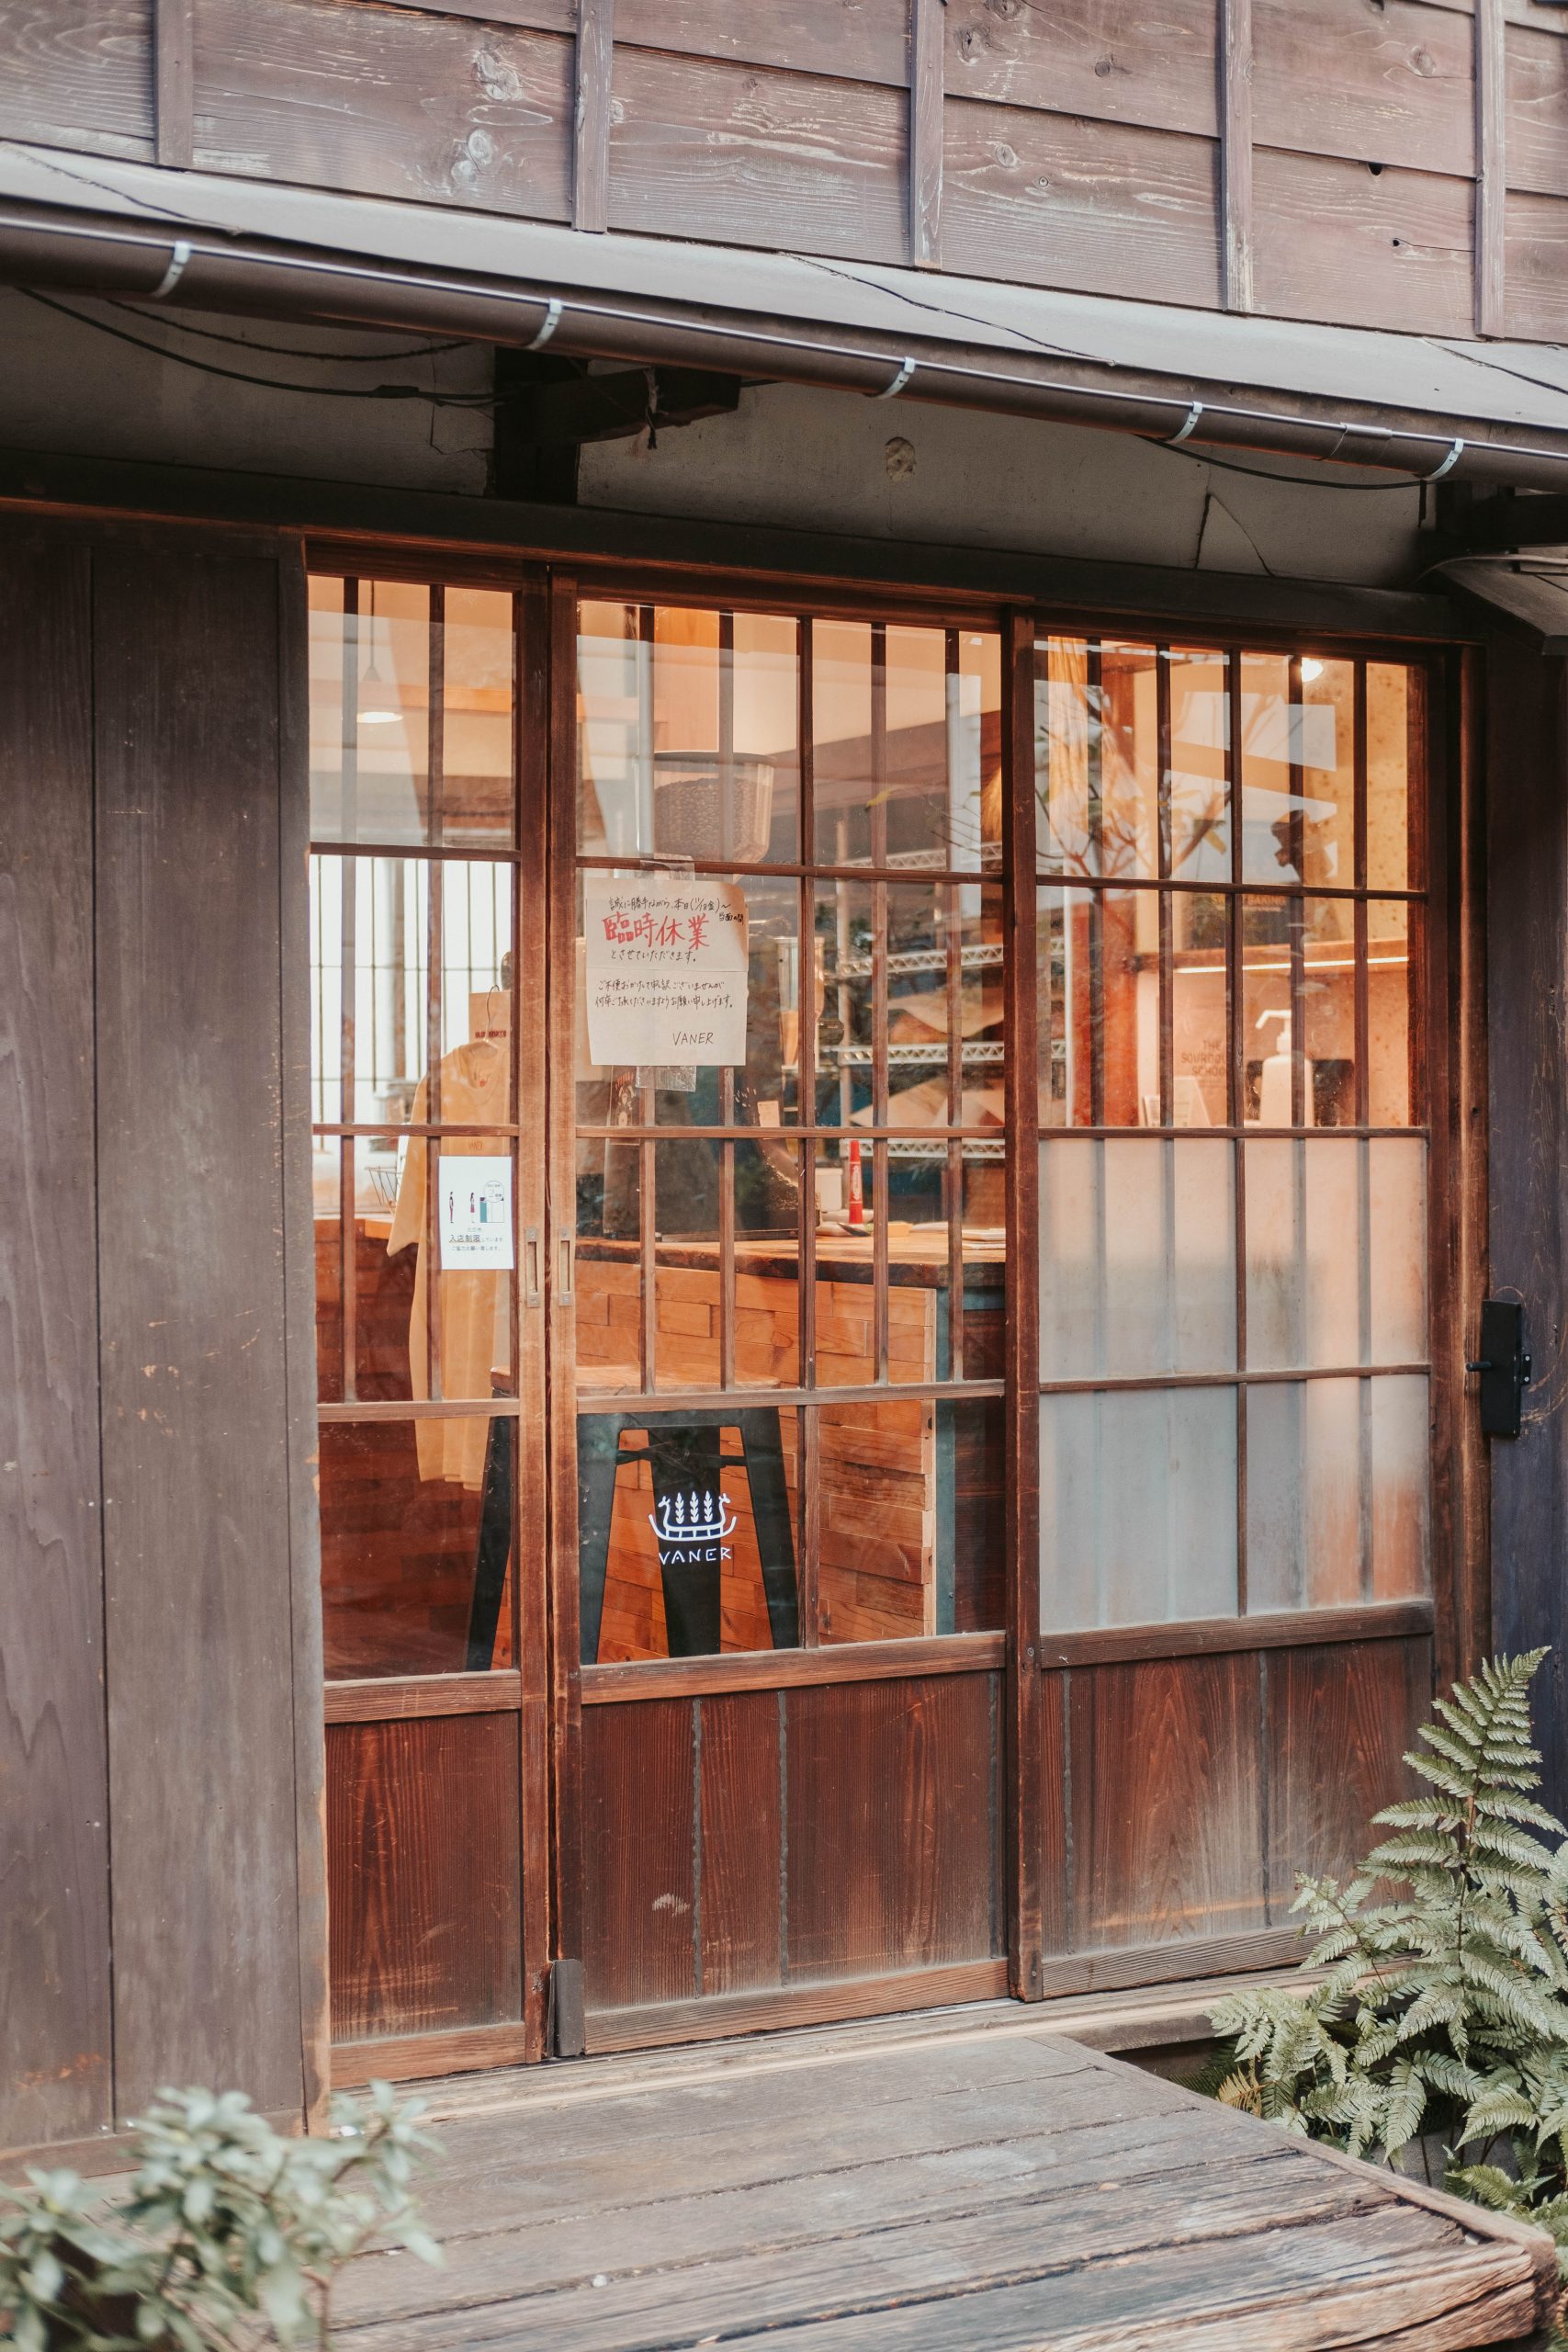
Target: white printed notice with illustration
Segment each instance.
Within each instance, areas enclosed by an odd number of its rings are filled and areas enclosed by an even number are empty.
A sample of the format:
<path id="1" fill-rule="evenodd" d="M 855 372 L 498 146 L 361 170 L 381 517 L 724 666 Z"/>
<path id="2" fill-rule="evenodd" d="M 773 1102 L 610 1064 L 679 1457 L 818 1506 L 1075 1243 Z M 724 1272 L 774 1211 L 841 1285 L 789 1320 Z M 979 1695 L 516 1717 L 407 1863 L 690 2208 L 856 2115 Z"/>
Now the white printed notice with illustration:
<path id="1" fill-rule="evenodd" d="M 512 1164 L 509 1157 L 444 1152 L 439 1161 L 439 1247 L 441 1266 L 446 1270 L 465 1268 L 511 1270 L 514 1264 L 513 1227 Z"/>
<path id="2" fill-rule="evenodd" d="M 677 872 L 618 877 L 599 870 L 584 874 L 585 981 L 590 1058 L 597 1065 L 742 1066 L 747 1060 L 748 922 L 744 892 L 737 883 Z"/>

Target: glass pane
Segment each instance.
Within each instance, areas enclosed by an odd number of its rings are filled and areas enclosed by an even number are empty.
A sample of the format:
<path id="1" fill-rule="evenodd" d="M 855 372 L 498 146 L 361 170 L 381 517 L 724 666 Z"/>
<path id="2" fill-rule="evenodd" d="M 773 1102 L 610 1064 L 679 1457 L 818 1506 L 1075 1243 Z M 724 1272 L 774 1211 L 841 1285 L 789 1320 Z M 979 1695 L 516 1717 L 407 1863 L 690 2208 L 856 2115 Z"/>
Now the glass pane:
<path id="1" fill-rule="evenodd" d="M 1006 1623 L 1006 1549 L 1005 1407 L 1000 1397 L 938 1403 L 937 1409 L 938 1498 L 937 1630 L 963 1633 L 1000 1629 Z M 951 1510 L 944 1510 L 945 1496 L 952 1492 Z M 948 1555 L 952 1562 L 951 1577 L 944 1567 Z M 951 1536 L 951 1555 L 943 1550 Z"/>
<path id="2" fill-rule="evenodd" d="M 575 1273 L 575 1346 L 579 1390 L 637 1392 L 641 1389 L 644 1299 L 640 1248 L 639 1145 L 586 1138 L 578 1142 L 576 1187 L 578 1243 Z"/>
<path id="3" fill-rule="evenodd" d="M 1044 1126 L 1159 1125 L 1159 895 L 1152 890 L 1076 890 L 1045 886 L 1037 892 L 1037 969 L 1041 1123 Z"/>
<path id="4" fill-rule="evenodd" d="M 1170 689 L 1169 870 L 1173 879 L 1190 881 L 1232 879 L 1229 796 L 1230 704 L 1225 657 L 1214 652 L 1172 649 L 1168 655 Z"/>
<path id="5" fill-rule="evenodd" d="M 1294 952 L 1301 943 L 1300 902 L 1282 898 L 1248 897 L 1240 900 L 1242 988 L 1240 1047 L 1244 1120 L 1247 1125 L 1287 1126 L 1297 1123 L 1294 1111 L 1304 1108 L 1304 1088 L 1298 1101 L 1292 1087 L 1292 973 Z"/>
<path id="6" fill-rule="evenodd" d="M 1168 1122 L 1179 1128 L 1229 1125 L 1229 1050 L 1226 1015 L 1229 904 L 1225 898 L 1207 893 L 1170 893 L 1172 951 L 1171 1016 L 1174 1098 Z"/>
<path id="7" fill-rule="evenodd" d="M 1363 1390 L 1371 1385 L 1350 1378 L 1255 1385 L 1247 1394 L 1248 1611 L 1353 1605 L 1362 1599 Z"/>
<path id="8" fill-rule="evenodd" d="M 318 1122 L 370 1125 L 509 1120 L 513 871 L 504 862 L 324 856 L 312 858 L 310 900 L 313 1113 Z M 434 1015 L 440 1046 L 436 1084 L 427 1084 L 426 1060 Z M 433 944 L 440 977 L 439 1007 L 433 1007 L 430 978 Z M 353 1068 L 352 1100 L 344 1102 L 344 1066 Z"/>
<path id="9" fill-rule="evenodd" d="M 1420 716 L 1423 682 L 1421 675 L 1402 666 L 1371 663 L 1366 672 L 1368 786 L 1367 834 L 1367 885 L 1374 889 L 1400 890 L 1411 887 L 1409 779 L 1412 762 L 1412 731 Z"/>
<path id="10" fill-rule="evenodd" d="M 1150 647 L 1055 638 L 1037 643 L 1035 665 L 1035 768 L 1039 807 L 1038 861 L 1042 870 L 1071 875 L 1156 876 L 1158 871 L 1158 718 L 1156 651 Z"/>
<path id="11" fill-rule="evenodd" d="M 1235 1363 L 1235 1295 L 1232 1148 L 1228 1142 L 1128 1139 L 1054 1139 L 1041 1150 L 1041 1375 L 1045 1381 L 1231 1370 Z"/>
<path id="12" fill-rule="evenodd" d="M 1374 1138 L 1369 1142 L 1370 1246 L 1368 1272 L 1371 1329 L 1368 1357 L 1374 1364 L 1423 1363 L 1427 1354 L 1427 1147 L 1420 1139 Z"/>
<path id="13" fill-rule="evenodd" d="M 1369 1120 L 1375 1126 L 1416 1125 L 1424 1113 L 1414 1100 L 1412 1004 L 1415 988 L 1411 910 L 1406 901 L 1371 900 L 1367 906 L 1368 936 Z"/>
<path id="14" fill-rule="evenodd" d="M 1357 1125 L 1354 904 L 1348 900 L 1308 897 L 1299 901 L 1301 927 L 1302 1048 L 1306 1060 L 1303 1080 L 1303 1124 L 1329 1127 Z"/>
<path id="15" fill-rule="evenodd" d="M 435 1139 L 407 1138 L 401 1153 L 396 1203 L 385 1245 L 391 1272 L 391 1294 L 378 1312 L 387 1320 L 412 1279 L 403 1358 L 407 1383 L 389 1393 L 419 1398 L 476 1399 L 512 1392 L 512 1319 L 516 1262 L 512 1140 L 501 1136 L 466 1136 Z M 376 1362 L 392 1350 L 390 1324 L 380 1334 Z M 430 1277 L 433 1263 L 440 1272 L 433 1298 Z"/>
<path id="16" fill-rule="evenodd" d="M 1432 1441 L 1427 1380 L 1409 1375 L 1366 1382 L 1365 1409 L 1370 1422 L 1372 1598 L 1380 1600 L 1403 1598 L 1426 1592 L 1429 1588 L 1430 1460 Z"/>
<path id="17" fill-rule="evenodd" d="M 1233 1615 L 1236 1608 L 1235 1392 L 1227 1386 L 1210 1389 L 1105 1391 L 1044 1396 L 1041 1401 L 1041 1569 L 1043 1629 L 1047 1631 Z"/>
<path id="18" fill-rule="evenodd" d="M 1349 887 L 1354 881 L 1354 664 L 1337 661 L 1244 653 L 1242 657 L 1243 876 L 1249 881 L 1293 880 L 1313 887 Z"/>
<path id="19" fill-rule="evenodd" d="M 977 633 L 817 620 L 812 626 L 816 858 L 827 865 L 927 866 L 975 871 L 999 864 L 1001 789 L 999 654 L 996 639 Z"/>
<path id="20" fill-rule="evenodd" d="M 1360 1333 L 1362 1146 L 1351 1138 L 1331 1141 L 1281 1139 L 1245 1143 L 1247 1268 L 1247 1361 L 1250 1371 L 1354 1365 L 1363 1361 Z"/>
<path id="21" fill-rule="evenodd" d="M 798 845 L 798 695 L 796 625 L 785 616 L 724 615 L 697 609 L 585 603 L 580 610 L 578 662 L 579 849 L 585 855 L 685 857 L 740 865 L 796 857 Z"/>
<path id="22" fill-rule="evenodd" d="M 390 582 L 312 580 L 310 587 L 311 830 L 314 840 L 509 848 L 514 837 L 513 698 L 514 633 L 511 594 Z"/>
<path id="23" fill-rule="evenodd" d="M 798 1639 L 795 1565 L 798 1555 L 798 1415 L 787 1408 L 711 1412 L 679 1408 L 626 1418 L 615 1413 L 581 1416 L 578 1424 L 581 1654 L 585 1664 L 792 1647 Z"/>
<path id="24" fill-rule="evenodd" d="M 821 1406 L 816 1412 L 820 1533 L 818 1580 L 819 1637 L 824 1644 L 916 1636 L 952 1629 L 955 1622 L 957 1489 L 957 1454 L 953 1422 L 931 1400 L 912 1398 L 883 1404 L 847 1401 Z M 965 1476 L 983 1483 L 988 1474 L 984 1454 L 966 1462 Z"/>
<path id="25" fill-rule="evenodd" d="M 513 1420 L 476 1416 L 322 1426 L 319 1436 L 325 1671 L 328 1679 L 472 1671 L 515 1665 L 510 1552 L 516 1425 Z"/>

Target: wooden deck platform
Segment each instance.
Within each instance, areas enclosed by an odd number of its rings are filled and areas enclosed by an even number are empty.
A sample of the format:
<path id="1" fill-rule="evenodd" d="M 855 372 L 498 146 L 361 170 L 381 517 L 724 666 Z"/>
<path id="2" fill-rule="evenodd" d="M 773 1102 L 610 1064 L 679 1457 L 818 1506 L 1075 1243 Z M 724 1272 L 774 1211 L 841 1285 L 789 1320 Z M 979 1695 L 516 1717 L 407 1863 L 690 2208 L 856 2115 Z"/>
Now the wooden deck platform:
<path id="1" fill-rule="evenodd" d="M 398 2253 L 366 2257 L 339 2293 L 342 2352 L 659 2352 L 713 2346 L 832 2352 L 1318 2352 L 1379 2346 L 1414 2352 L 1541 2344 L 1555 2295 L 1553 2250 L 1544 2236 L 1287 2137 L 1061 2034 L 1048 2015 L 1000 2003 L 979 2009 L 441 2083 L 429 2095 L 445 2157 L 426 2178 L 425 2211 L 448 2253 L 437 2273 Z"/>

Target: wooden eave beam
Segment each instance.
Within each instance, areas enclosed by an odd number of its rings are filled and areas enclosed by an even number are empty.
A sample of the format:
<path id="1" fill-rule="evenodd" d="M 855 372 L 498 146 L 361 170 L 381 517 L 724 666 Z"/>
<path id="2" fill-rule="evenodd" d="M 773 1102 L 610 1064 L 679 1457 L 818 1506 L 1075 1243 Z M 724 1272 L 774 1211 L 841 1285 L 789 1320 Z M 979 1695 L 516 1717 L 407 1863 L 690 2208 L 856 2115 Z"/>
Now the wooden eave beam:
<path id="1" fill-rule="evenodd" d="M 1498 565 L 1461 563 L 1444 569 L 1449 586 L 1479 618 L 1531 645 L 1543 658 L 1568 659 L 1568 573 L 1555 576 Z"/>
<path id="2" fill-rule="evenodd" d="M 519 438 L 543 445 L 579 445 L 634 436 L 647 426 L 663 430 L 737 410 L 742 379 L 707 370 L 651 367 L 532 386 L 514 394 L 508 402 L 513 428 Z"/>

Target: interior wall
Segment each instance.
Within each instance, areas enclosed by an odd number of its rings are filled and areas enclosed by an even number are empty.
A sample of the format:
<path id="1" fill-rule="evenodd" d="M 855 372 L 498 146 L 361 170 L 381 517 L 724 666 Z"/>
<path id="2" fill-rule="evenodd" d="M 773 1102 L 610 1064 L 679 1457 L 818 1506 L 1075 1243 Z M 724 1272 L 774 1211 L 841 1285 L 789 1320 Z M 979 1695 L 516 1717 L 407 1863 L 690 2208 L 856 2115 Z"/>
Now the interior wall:
<path id="1" fill-rule="evenodd" d="M 283 937 L 306 775 L 289 714 L 305 661 L 299 550 L 6 524 L 0 529 L 0 1064 L 7 1092 L 0 1179 L 0 2149 L 107 2136 L 171 2080 L 244 2088 L 265 2113 L 297 2122 L 314 2100 L 324 1956 L 315 1530 L 294 1336 L 310 1327 L 286 1310 L 300 1263 L 309 1284 L 309 1207 L 279 1149 L 299 1060 L 282 1007 Z"/>

